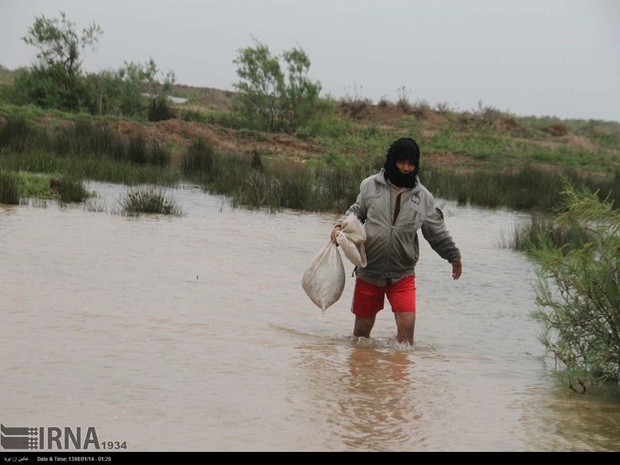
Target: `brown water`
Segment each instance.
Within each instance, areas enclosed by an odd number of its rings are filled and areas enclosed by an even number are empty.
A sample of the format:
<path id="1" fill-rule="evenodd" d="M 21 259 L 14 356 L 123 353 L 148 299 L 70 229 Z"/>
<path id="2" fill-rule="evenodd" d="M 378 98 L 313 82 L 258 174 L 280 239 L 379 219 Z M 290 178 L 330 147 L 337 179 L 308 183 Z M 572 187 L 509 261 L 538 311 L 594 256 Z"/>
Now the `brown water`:
<path id="1" fill-rule="evenodd" d="M 126 217 L 114 213 L 124 187 L 94 183 L 103 212 L 88 211 L 82 206 L 60 208 L 57 204 L 0 206 L 0 350 L 0 421 L 4 426 L 95 427 L 99 441 L 126 441 L 128 451 L 561 451 L 620 450 L 620 403 L 609 396 L 578 395 L 554 382 L 549 361 L 538 338 L 540 328 L 528 315 L 534 308 L 534 266 L 521 254 L 499 247 L 525 215 L 443 204 L 447 224 L 463 253 L 464 273 L 460 281 L 451 280 L 451 268 L 424 243 L 418 271 L 418 313 L 415 348 L 408 350 L 394 343 L 395 325 L 389 307 L 379 314 L 372 340 L 357 344 L 350 335 L 354 319 L 349 310 L 353 281 L 346 258 L 347 283 L 343 297 L 323 314 L 300 288 L 304 269 L 328 239 L 334 215 L 288 212 L 268 213 L 229 208 L 226 200 L 189 188 L 170 191 L 187 215 L 180 217 Z"/>

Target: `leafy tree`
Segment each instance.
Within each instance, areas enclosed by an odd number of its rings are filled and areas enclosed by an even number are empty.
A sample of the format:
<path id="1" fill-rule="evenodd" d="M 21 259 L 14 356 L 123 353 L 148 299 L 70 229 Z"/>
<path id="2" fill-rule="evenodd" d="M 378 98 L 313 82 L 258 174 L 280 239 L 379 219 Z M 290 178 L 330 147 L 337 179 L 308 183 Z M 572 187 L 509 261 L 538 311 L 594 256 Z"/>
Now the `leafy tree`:
<path id="1" fill-rule="evenodd" d="M 283 52 L 283 58 L 288 67 L 288 86 L 283 87 L 283 103 L 285 106 L 283 117 L 286 122 L 286 126 L 290 128 L 297 128 L 301 124 L 309 120 L 315 111 L 321 88 L 318 84 L 312 82 L 308 77 L 308 72 L 311 64 L 309 58 L 303 50 L 298 48 Z"/>
<path id="2" fill-rule="evenodd" d="M 84 106 L 90 114 L 97 115 L 102 115 L 106 114 L 110 115 L 119 116 L 123 114 L 121 110 L 122 94 L 122 83 L 117 72 L 108 70 L 96 74 L 91 72 L 85 77 L 84 82 L 85 92 L 87 96 Z"/>
<path id="3" fill-rule="evenodd" d="M 99 36 L 102 32 L 99 26 L 93 23 L 87 28 L 83 29 L 80 36 L 75 30 L 75 25 L 67 19 L 65 13 L 61 11 L 60 18 L 47 18 L 43 16 L 36 17 L 32 26 L 28 30 L 28 34 L 21 39 L 27 44 L 35 46 L 39 51 L 37 55 L 37 61 L 28 72 L 20 74 L 17 79 L 16 86 L 22 90 L 27 100 L 44 107 L 51 107 L 66 110 L 78 110 L 80 105 L 80 99 L 83 95 L 81 66 L 82 62 L 82 55 L 86 48 L 94 48 Z"/>
<path id="4" fill-rule="evenodd" d="M 266 45 L 255 41 L 255 46 L 238 50 L 237 58 L 233 62 L 238 65 L 237 73 L 241 81 L 233 85 L 239 92 L 234 109 L 255 129 L 260 130 L 293 132 L 312 117 L 317 105 L 321 88 L 320 83 L 311 81 L 308 77 L 310 61 L 307 55 L 300 47 L 284 52 L 281 57 L 273 56 Z M 281 59 L 286 65 L 286 72 L 282 70 Z"/>
<path id="5" fill-rule="evenodd" d="M 160 83 L 157 78 L 160 71 L 152 58 L 144 64 L 125 63 L 124 67 L 115 72 L 105 71 L 99 74 L 89 74 L 85 77 L 82 72 L 82 54 L 88 48 L 94 48 L 102 31 L 94 22 L 79 35 L 75 30 L 75 25 L 67 19 L 64 12 L 60 12 L 60 19 L 56 18 L 36 17 L 34 23 L 28 30 L 27 36 L 22 38 L 27 44 L 35 46 L 39 50 L 36 62 L 27 70 L 18 73 L 14 82 L 16 100 L 20 103 L 33 103 L 44 108 L 52 108 L 70 111 L 79 111 L 86 108 L 91 114 L 111 114 L 147 118 L 152 121 L 174 117 L 174 113 L 170 107 L 168 97 L 175 81 L 174 73 L 170 70 Z"/>
<path id="6" fill-rule="evenodd" d="M 585 189 L 577 191 L 569 186 L 563 193 L 564 201 L 561 212 L 557 215 L 556 222 L 560 228 L 580 228 L 585 232 L 587 239 L 560 247 L 553 246 L 551 240 L 543 240 L 529 250 L 540 266 L 538 271 L 537 300 L 538 309 L 533 316 L 544 324 L 543 343 L 563 366 L 571 387 L 575 390 L 575 380 L 583 390 L 588 382 L 608 380 L 620 381 L 620 210 L 613 208 L 613 202 L 601 201 L 597 194 Z"/>
<path id="7" fill-rule="evenodd" d="M 174 83 L 174 74 L 170 71 L 165 79 L 164 83 L 160 84 L 157 78 L 159 71 L 155 62 L 152 58 L 144 64 L 138 64 L 133 62 L 125 63 L 125 66 L 118 71 L 117 77 L 120 82 L 120 92 L 121 110 L 124 115 L 131 115 L 144 117 L 150 119 L 149 109 L 157 101 L 164 101 L 167 109 L 167 98 Z"/>

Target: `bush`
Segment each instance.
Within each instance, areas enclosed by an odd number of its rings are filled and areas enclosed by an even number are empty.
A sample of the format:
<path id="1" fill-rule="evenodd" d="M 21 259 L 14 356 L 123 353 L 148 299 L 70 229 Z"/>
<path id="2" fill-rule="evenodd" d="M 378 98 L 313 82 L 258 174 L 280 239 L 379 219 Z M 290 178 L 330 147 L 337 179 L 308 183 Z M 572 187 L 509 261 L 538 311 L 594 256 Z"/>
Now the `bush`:
<path id="1" fill-rule="evenodd" d="M 536 303 L 539 309 L 532 315 L 544 325 L 542 341 L 564 368 L 561 372 L 567 376 L 569 385 L 574 389 L 577 384 L 585 391 L 586 384 L 608 380 L 620 381 L 620 211 L 614 208 L 611 202 L 601 201 L 597 194 L 585 189 L 578 192 L 570 187 L 563 192 L 564 202 L 556 220 L 559 225 L 569 230 L 578 226 L 586 232 L 585 240 L 567 244 L 561 247 L 554 246 L 550 240 L 542 240 L 528 251 L 539 263 Z"/>
<path id="2" fill-rule="evenodd" d="M 89 193 L 81 182 L 65 176 L 55 184 L 54 179 L 50 183 L 50 187 L 57 190 L 56 194 L 61 202 L 66 203 L 79 203 L 84 201 L 91 196 Z"/>

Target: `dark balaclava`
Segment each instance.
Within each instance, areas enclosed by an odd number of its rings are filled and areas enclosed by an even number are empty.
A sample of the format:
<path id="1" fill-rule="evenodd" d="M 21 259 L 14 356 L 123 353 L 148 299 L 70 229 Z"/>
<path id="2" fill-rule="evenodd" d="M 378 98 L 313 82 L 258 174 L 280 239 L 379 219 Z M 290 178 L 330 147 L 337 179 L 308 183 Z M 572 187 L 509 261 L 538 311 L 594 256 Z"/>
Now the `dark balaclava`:
<path id="1" fill-rule="evenodd" d="M 384 165 L 384 175 L 386 179 L 390 181 L 395 185 L 399 187 L 414 188 L 417 183 L 417 178 L 419 171 L 419 166 L 420 150 L 416 142 L 410 138 L 399 138 L 389 147 Z M 396 161 L 409 160 L 415 164 L 415 170 L 408 174 L 402 174 L 396 165 Z"/>

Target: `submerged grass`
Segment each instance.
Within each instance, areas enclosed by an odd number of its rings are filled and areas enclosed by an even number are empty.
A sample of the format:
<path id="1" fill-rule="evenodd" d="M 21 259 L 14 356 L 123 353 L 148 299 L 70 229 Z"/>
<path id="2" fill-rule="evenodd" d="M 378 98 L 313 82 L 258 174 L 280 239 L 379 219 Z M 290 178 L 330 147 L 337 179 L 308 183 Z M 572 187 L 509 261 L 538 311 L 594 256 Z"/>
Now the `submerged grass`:
<path id="1" fill-rule="evenodd" d="M 125 194 L 119 200 L 120 205 L 123 213 L 130 215 L 149 214 L 158 214 L 180 216 L 184 214 L 183 210 L 178 206 L 176 201 L 170 194 L 160 187 L 147 185 L 147 186 L 130 187 Z"/>

